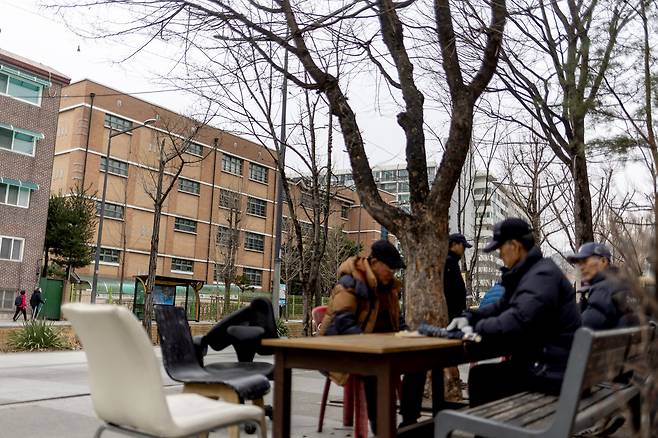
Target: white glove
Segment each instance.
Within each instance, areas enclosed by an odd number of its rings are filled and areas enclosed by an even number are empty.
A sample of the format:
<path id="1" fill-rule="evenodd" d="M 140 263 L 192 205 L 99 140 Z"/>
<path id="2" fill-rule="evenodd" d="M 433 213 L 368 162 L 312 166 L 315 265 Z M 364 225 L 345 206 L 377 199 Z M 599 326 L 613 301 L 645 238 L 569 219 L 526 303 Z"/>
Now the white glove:
<path id="1" fill-rule="evenodd" d="M 456 317 L 458 318 L 454 318 L 446 328 L 446 330 L 450 331 L 455 330 L 461 330 L 465 332 L 466 333 L 463 328 L 468 327 L 470 330 L 469 334 L 470 333 L 472 332 L 472 329 L 469 324 L 470 324 L 467 318 L 463 317 Z"/>

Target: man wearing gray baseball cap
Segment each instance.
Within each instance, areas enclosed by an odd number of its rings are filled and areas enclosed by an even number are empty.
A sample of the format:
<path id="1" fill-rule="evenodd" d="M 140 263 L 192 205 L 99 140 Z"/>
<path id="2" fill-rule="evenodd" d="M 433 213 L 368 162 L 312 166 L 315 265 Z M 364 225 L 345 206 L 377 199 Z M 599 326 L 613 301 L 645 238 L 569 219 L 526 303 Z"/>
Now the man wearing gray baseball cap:
<path id="1" fill-rule="evenodd" d="M 579 269 L 585 288 L 579 291 L 581 295 L 580 303 L 583 325 L 596 330 L 600 330 L 631 326 L 637 324 L 637 319 L 633 311 L 632 298 L 628 285 L 618 268 L 610 264 L 612 256 L 610 250 L 604 244 L 589 242 L 582 245 L 577 252 L 567 257 L 567 260 Z"/>

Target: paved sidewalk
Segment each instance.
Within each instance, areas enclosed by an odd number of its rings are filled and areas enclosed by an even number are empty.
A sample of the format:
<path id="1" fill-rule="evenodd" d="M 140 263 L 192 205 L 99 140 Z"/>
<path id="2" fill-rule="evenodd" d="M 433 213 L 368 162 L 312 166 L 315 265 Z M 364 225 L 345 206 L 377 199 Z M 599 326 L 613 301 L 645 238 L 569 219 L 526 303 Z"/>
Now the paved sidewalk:
<path id="1" fill-rule="evenodd" d="M 0 438 L 84 438 L 90 438 L 100 423 L 94 415 L 88 388 L 86 359 L 82 350 L 69 352 L 0 354 Z M 315 371 L 296 370 L 293 374 L 293 437 L 316 437 L 333 438 L 352 437 L 352 428 L 342 428 L 342 408 L 330 404 L 327 408 L 324 431 L 321 435 L 316 432 L 318 414 L 324 377 Z M 211 353 L 208 357 L 208 362 L 235 360 L 234 351 L 225 351 L 218 353 Z M 179 392 L 182 386 L 169 379 L 162 370 L 163 379 L 167 392 Z M 330 399 L 341 399 L 341 389 L 332 384 Z M 226 431 L 212 432 L 211 437 L 227 437 Z M 109 438 L 121 436 L 107 431 L 103 436 Z M 272 392 L 266 398 L 266 403 L 271 403 Z M 266 357 L 257 360 L 272 361 Z M 251 436 L 243 433 L 243 437 Z"/>

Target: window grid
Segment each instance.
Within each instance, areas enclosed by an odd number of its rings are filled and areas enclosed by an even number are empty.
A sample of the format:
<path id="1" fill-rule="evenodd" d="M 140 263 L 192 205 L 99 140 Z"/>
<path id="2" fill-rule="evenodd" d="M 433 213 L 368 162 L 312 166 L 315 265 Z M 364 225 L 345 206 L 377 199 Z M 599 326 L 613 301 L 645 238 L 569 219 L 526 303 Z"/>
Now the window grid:
<path id="1" fill-rule="evenodd" d="M 111 128 L 116 131 L 125 131 L 132 128 L 132 122 L 123 118 L 109 114 L 105 114 L 105 121 L 104 125 L 109 128 Z"/>
<path id="2" fill-rule="evenodd" d="M 31 194 L 31 190 L 27 188 L 8 184 L 0 183 L 0 204 L 10 205 L 24 208 L 28 208 Z"/>
<path id="3" fill-rule="evenodd" d="M 261 252 L 264 252 L 264 236 L 260 234 L 249 232 L 245 232 L 245 249 Z"/>
<path id="4" fill-rule="evenodd" d="M 220 189 L 220 198 L 219 203 L 220 207 L 230 209 L 240 209 L 240 203 L 241 195 L 237 192 L 225 189 Z"/>
<path id="5" fill-rule="evenodd" d="M 346 219 L 350 218 L 349 217 L 349 209 L 350 207 L 346 205 L 341 205 L 341 218 Z"/>
<path id="6" fill-rule="evenodd" d="M 171 265 L 171 271 L 189 272 L 193 272 L 194 261 L 180 258 L 172 258 Z"/>
<path id="7" fill-rule="evenodd" d="M 196 233 L 197 229 L 197 221 L 176 217 L 175 222 L 174 229 L 180 231 Z"/>
<path id="8" fill-rule="evenodd" d="M 5 260 L 16 261 L 18 262 L 22 261 L 23 253 L 24 239 L 15 237 L 7 236 L 0 236 L 0 260 Z"/>
<path id="9" fill-rule="evenodd" d="M 243 268 L 243 272 L 249 281 L 250 286 L 261 286 L 262 284 L 262 270 L 250 268 Z"/>
<path id="10" fill-rule="evenodd" d="M 223 171 L 238 175 L 242 175 L 243 160 L 239 158 L 230 155 L 224 154 L 222 161 L 222 167 Z"/>
<path id="11" fill-rule="evenodd" d="M 203 156 L 203 146 L 197 143 L 191 142 L 189 142 L 186 149 L 186 152 L 193 155 L 198 156 Z"/>
<path id="12" fill-rule="evenodd" d="M 122 205 L 105 202 L 105 206 L 104 217 L 122 220 L 124 217 L 124 208 Z M 101 206 L 101 201 L 96 201 L 96 205 L 97 215 L 100 216 Z"/>
<path id="13" fill-rule="evenodd" d="M 266 184 L 268 183 L 268 168 L 254 163 L 250 163 L 250 179 L 256 181 Z"/>
<path id="14" fill-rule="evenodd" d="M 100 247 L 100 255 L 99 259 L 101 262 L 117 264 L 119 263 L 121 251 L 116 249 L 106 248 Z"/>
<path id="15" fill-rule="evenodd" d="M 223 226 L 219 226 L 217 232 L 216 240 L 218 245 L 223 246 L 228 246 L 231 241 L 231 230 L 234 233 L 236 243 L 238 239 L 240 231 L 238 230 L 232 230 L 229 227 Z"/>
<path id="16" fill-rule="evenodd" d="M 200 183 L 195 181 L 190 180 L 183 178 L 179 178 L 179 186 L 178 184 L 179 191 L 192 194 L 199 195 L 200 191 Z"/>
<path id="17" fill-rule="evenodd" d="M 0 128 L 0 149 L 5 149 L 17 153 L 34 156 L 36 137 L 19 131 Z"/>
<path id="18" fill-rule="evenodd" d="M 118 160 L 110 158 L 109 161 L 109 173 L 122 176 L 128 176 L 128 163 Z M 104 172 L 108 168 L 107 161 L 107 157 L 101 157 L 101 164 L 100 169 Z"/>
<path id="19" fill-rule="evenodd" d="M 23 78 L 18 78 L 3 72 L 0 75 L 0 94 L 8 95 L 16 99 L 24 101 L 40 107 L 43 86 L 39 84 L 34 83 Z"/>
<path id="20" fill-rule="evenodd" d="M 263 200 L 251 197 L 248 197 L 247 212 L 249 214 L 265 218 L 266 216 L 266 206 L 267 202 Z"/>

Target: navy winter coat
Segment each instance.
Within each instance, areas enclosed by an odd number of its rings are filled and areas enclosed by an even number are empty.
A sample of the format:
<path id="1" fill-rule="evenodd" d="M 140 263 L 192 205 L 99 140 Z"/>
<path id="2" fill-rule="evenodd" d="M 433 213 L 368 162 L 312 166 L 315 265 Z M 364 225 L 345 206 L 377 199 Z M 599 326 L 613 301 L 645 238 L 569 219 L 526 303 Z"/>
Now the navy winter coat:
<path id="1" fill-rule="evenodd" d="M 459 265 L 460 257 L 452 251 L 448 251 L 444 273 L 444 292 L 448 309 L 448 315 L 450 320 L 462 314 L 466 307 L 466 287 L 461 273 L 461 269 Z"/>
<path id="2" fill-rule="evenodd" d="M 622 278 L 620 278 L 618 270 L 613 267 L 598 273 L 592 278 L 587 298 L 581 302 L 583 325 L 596 330 L 601 330 L 632 326 L 637 324 L 637 318 L 633 311 L 631 303 L 632 298 L 631 294 Z"/>
<path id="3" fill-rule="evenodd" d="M 486 339 L 513 346 L 512 360 L 530 371 L 531 375 L 557 383 L 562 380 L 575 331 L 581 326 L 581 317 L 576 303 L 574 290 L 564 274 L 552 260 L 543 257 L 539 248 L 533 247 L 523 261 L 510 270 L 503 268 L 502 283 L 505 291 L 501 299 L 495 303 L 464 314 L 476 331 Z"/>

